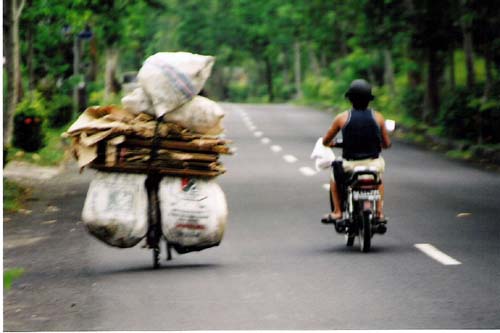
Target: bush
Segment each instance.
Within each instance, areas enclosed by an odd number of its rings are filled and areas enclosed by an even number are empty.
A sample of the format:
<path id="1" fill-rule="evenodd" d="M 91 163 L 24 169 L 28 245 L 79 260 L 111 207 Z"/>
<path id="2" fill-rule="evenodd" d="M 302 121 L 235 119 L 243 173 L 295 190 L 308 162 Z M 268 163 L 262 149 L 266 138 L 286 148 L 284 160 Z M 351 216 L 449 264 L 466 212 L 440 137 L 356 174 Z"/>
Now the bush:
<path id="1" fill-rule="evenodd" d="M 26 151 L 31 152 L 36 151 L 43 147 L 43 128 L 42 126 L 46 113 L 45 101 L 40 93 L 34 92 L 30 97 L 26 98 L 18 104 L 14 118 L 14 126 L 13 145 Z"/>
<path id="2" fill-rule="evenodd" d="M 233 83 L 228 86 L 228 95 L 230 100 L 236 102 L 242 102 L 247 101 L 250 92 L 247 84 L 239 83 Z"/>
<path id="3" fill-rule="evenodd" d="M 48 116 L 49 126 L 53 128 L 58 128 L 67 124 L 72 120 L 73 110 L 73 102 L 71 96 L 61 95 L 55 95 L 50 102 L 49 112 Z"/>
<path id="4" fill-rule="evenodd" d="M 424 95 L 424 89 L 420 86 L 415 88 L 407 87 L 401 92 L 400 97 L 400 103 L 404 110 L 406 114 L 415 119 L 420 119 L 423 111 Z"/>
<path id="5" fill-rule="evenodd" d="M 469 102 L 473 100 L 477 97 L 477 91 L 463 87 L 459 87 L 453 92 L 448 92 L 443 94 L 439 117 L 439 122 L 444 126 L 444 134 L 449 137 L 458 139 L 473 140 L 476 138 L 478 133 L 477 122 L 478 109 Z"/>

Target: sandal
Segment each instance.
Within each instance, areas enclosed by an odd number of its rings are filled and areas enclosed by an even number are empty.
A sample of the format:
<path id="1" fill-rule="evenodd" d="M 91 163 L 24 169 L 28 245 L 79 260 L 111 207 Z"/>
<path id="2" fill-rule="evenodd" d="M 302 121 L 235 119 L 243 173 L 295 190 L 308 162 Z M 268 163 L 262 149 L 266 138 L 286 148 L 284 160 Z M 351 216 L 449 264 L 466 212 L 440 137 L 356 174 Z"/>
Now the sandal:
<path id="1" fill-rule="evenodd" d="M 327 224 L 334 224 L 337 220 L 341 219 L 341 215 L 339 218 L 334 218 L 332 213 L 328 213 L 330 214 L 325 215 L 321 220 L 322 223 Z"/>

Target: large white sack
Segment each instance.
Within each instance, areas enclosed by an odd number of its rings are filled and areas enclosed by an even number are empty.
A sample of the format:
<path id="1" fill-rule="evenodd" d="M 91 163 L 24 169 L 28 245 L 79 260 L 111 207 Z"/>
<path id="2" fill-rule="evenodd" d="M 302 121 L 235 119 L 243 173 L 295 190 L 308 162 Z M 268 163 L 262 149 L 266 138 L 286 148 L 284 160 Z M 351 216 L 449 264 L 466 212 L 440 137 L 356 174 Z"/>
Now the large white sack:
<path id="1" fill-rule="evenodd" d="M 146 175 L 134 174 L 97 172 L 89 187 L 82 214 L 82 219 L 89 232 L 102 241 L 110 245 L 120 247 L 132 247 L 145 237 L 148 227 L 147 209 L 148 201 L 147 193 L 145 186 Z"/>
<path id="2" fill-rule="evenodd" d="M 215 59 L 214 57 L 195 54 L 184 52 L 161 52 L 148 57 L 139 71 L 138 76 L 139 82 L 150 99 L 152 103 L 156 116 L 159 117 L 177 108 L 191 99 L 199 93 L 202 89 L 211 72 Z"/>
<path id="3" fill-rule="evenodd" d="M 168 242 L 173 245 L 177 252 L 183 253 L 193 251 L 198 251 L 210 247 L 219 245 L 223 237 L 228 215 L 226 199 L 222 190 L 216 182 L 203 180 L 174 177 L 164 177 L 160 184 L 159 191 L 160 206 L 162 223 L 162 231 Z"/>
<path id="4" fill-rule="evenodd" d="M 200 96 L 195 96 L 192 100 L 184 104 L 179 108 L 166 114 L 164 120 L 174 122 L 193 131 L 193 132 L 208 135 L 216 135 L 223 132 L 222 120 L 225 114 L 223 109 L 215 102 L 207 98 Z"/>
<path id="5" fill-rule="evenodd" d="M 152 105 L 148 97 L 144 91 L 142 87 L 137 87 L 130 93 L 124 96 L 121 100 L 122 105 L 126 110 L 131 112 L 134 114 L 138 114 L 143 112 L 148 113 L 155 116 L 154 109 L 153 111 Z"/>

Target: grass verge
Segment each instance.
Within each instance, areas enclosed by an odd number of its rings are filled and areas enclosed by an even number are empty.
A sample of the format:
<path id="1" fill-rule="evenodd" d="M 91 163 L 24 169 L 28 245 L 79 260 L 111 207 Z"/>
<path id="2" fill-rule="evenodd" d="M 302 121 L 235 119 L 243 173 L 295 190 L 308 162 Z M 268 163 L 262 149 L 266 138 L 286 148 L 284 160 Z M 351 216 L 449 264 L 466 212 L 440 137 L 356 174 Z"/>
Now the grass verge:
<path id="1" fill-rule="evenodd" d="M 13 181 L 3 178 L 3 208 L 4 212 L 15 212 L 23 207 L 23 203 L 27 198 L 30 194 L 30 190 L 28 188 L 24 187 Z"/>
<path id="2" fill-rule="evenodd" d="M 4 271 L 3 275 L 4 277 L 3 284 L 4 290 L 9 290 L 11 287 L 14 280 L 21 277 L 24 273 L 24 269 L 20 268 L 11 268 L 13 269 L 8 269 Z"/>

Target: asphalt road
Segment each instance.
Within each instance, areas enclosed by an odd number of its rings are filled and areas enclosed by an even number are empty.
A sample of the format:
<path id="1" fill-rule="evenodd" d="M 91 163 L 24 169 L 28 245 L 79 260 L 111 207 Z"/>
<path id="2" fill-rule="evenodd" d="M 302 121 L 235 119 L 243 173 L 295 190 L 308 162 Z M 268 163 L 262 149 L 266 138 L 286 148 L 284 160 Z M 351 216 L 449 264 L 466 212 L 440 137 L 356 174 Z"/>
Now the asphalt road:
<path id="1" fill-rule="evenodd" d="M 196 253 L 177 255 L 158 270 L 151 269 L 151 252 L 137 247 L 130 249 L 111 248 L 88 235 L 79 221 L 87 187 L 94 171 L 78 175 L 74 165 L 55 178 L 38 183 L 29 212 L 6 216 L 9 222 L 4 224 L 4 267 L 24 267 L 26 272 L 4 295 L 4 330 L 241 330 L 392 329 L 500 329 L 500 174 L 475 168 L 399 142 L 386 152 L 386 215 L 390 218 L 387 235 L 374 237 L 372 253 L 360 253 L 358 243 L 346 249 L 343 237 L 335 233 L 333 227 L 320 224 L 320 217 L 328 211 L 327 172 L 316 173 L 309 155 L 317 138 L 323 135 L 332 120 L 329 114 L 305 108 L 285 105 L 268 106 L 223 104 L 227 114 L 225 122 L 227 137 L 233 140 L 238 154 L 222 159 L 229 171 L 217 180 L 226 193 L 230 216 L 222 245 Z M 436 252 L 443 257 L 432 258 Z"/>

